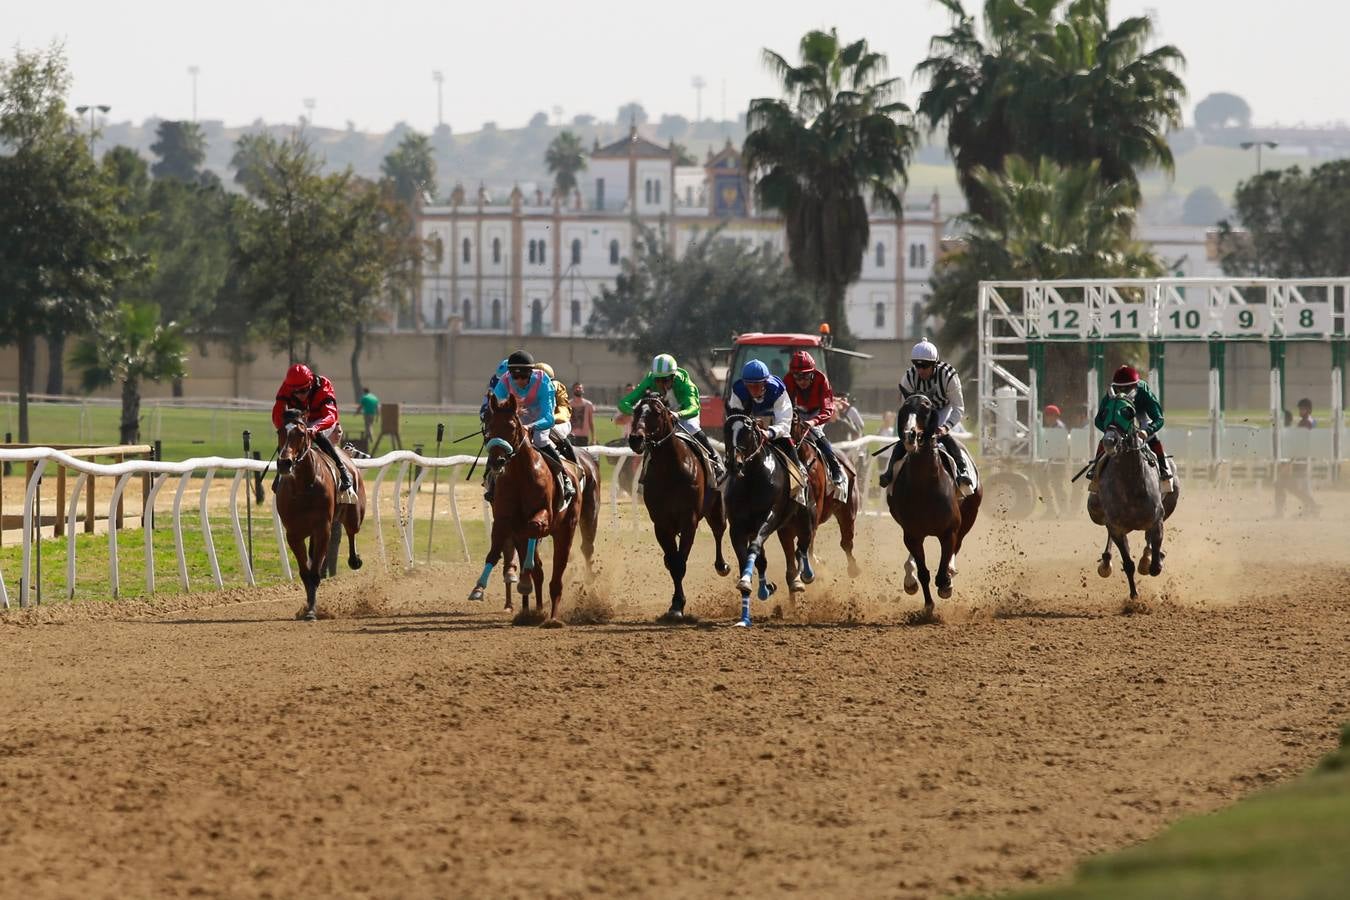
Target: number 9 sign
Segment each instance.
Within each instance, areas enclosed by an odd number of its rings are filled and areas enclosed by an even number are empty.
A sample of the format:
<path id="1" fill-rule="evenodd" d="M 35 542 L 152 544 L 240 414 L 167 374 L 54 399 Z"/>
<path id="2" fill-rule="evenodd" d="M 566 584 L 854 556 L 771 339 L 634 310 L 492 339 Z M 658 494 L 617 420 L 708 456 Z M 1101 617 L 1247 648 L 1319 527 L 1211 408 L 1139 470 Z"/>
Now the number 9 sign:
<path id="1" fill-rule="evenodd" d="M 1225 306 L 1223 310 L 1223 333 L 1225 337 L 1262 337 L 1269 335 L 1271 319 L 1269 308 L 1263 304 L 1236 303 Z"/>

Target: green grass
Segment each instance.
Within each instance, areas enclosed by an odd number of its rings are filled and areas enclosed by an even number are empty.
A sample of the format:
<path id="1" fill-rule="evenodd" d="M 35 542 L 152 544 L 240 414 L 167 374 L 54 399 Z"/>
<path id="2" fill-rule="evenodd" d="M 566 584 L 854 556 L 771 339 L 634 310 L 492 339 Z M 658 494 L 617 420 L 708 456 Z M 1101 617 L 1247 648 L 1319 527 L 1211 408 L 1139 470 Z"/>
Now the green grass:
<path id="1" fill-rule="evenodd" d="M 267 457 L 274 447 L 273 431 L 268 411 L 247 412 L 199 409 L 164 409 L 157 411 L 147 408 L 142 413 L 141 442 L 149 444 L 158 438 L 163 441 L 163 459 L 172 460 L 211 456 L 236 457 L 242 456 L 242 431 L 252 431 L 252 447 Z M 31 444 L 117 445 L 119 434 L 120 408 L 103 406 L 83 408 L 73 404 L 33 404 L 29 407 Z M 437 423 L 445 423 L 446 430 L 443 455 L 471 454 L 478 449 L 478 442 L 472 439 L 451 445 L 452 439 L 478 431 L 477 417 L 472 414 L 404 414 L 400 433 L 406 450 L 421 442 L 427 454 L 434 452 Z M 596 416 L 598 437 L 602 442 L 620 436 L 620 429 L 605 417 Z M 3 404 L 4 432 L 12 433 L 17 441 L 17 408 L 12 404 Z M 343 421 L 349 437 L 359 436 L 362 425 L 360 416 L 348 416 Z M 391 448 L 387 439 L 379 446 L 382 453 Z"/>
<path id="2" fill-rule="evenodd" d="M 1072 898 L 1237 898 L 1342 898 L 1350 889 L 1350 727 L 1342 729 L 1340 749 L 1326 758 L 1315 771 L 1292 783 L 1260 793 L 1216 813 L 1184 819 L 1150 841 L 1133 848 L 1084 862 L 1070 884 L 1016 895 L 1021 900 L 1068 900 Z"/>
<path id="3" fill-rule="evenodd" d="M 80 534 L 76 538 L 76 601 L 112 601 L 109 536 Z M 118 532 L 119 585 L 122 598 L 145 597 L 145 534 L 139 527 Z M 171 516 L 161 510 L 153 535 L 157 597 L 183 593 L 178 571 Z M 261 586 L 284 581 L 269 508 L 254 511 L 253 536 L 255 582 Z M 184 551 L 191 591 L 215 590 L 199 515 L 183 514 Z M 43 539 L 40 542 L 42 603 L 66 602 L 67 538 Z M 246 585 L 243 566 L 234 542 L 231 522 L 226 516 L 211 516 L 213 543 L 225 588 Z M 463 560 L 463 549 L 442 497 L 431 549 L 431 560 Z M 12 608 L 18 605 L 21 547 L 17 541 L 0 548 L 0 571 L 4 571 Z M 404 561 L 402 539 L 386 502 L 382 526 L 386 554 L 392 566 L 401 567 Z M 382 565 L 372 517 L 368 516 L 358 540 L 358 550 L 368 567 Z M 471 558 L 478 559 L 486 552 L 486 536 L 482 519 L 465 519 L 463 523 Z M 428 520 L 419 516 L 413 538 L 415 564 L 426 562 Z M 347 571 L 345 538 L 338 568 L 340 578 Z M 419 513 L 429 510 L 429 497 L 419 500 Z M 241 511 L 241 528 L 246 525 Z"/>

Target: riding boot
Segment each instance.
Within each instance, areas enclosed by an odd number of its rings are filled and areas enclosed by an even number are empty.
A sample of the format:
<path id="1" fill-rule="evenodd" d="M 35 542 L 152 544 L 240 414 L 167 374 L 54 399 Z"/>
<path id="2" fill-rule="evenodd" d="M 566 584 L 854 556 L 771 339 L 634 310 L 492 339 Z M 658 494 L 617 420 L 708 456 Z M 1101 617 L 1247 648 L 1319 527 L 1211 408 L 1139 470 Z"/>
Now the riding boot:
<path id="1" fill-rule="evenodd" d="M 550 443 L 537 449 L 555 464 L 562 480 L 564 497 L 564 503 L 569 502 L 575 494 L 575 488 L 570 477 L 566 471 L 557 448 Z"/>
<path id="2" fill-rule="evenodd" d="M 879 484 L 882 489 L 887 488 L 892 480 L 892 475 L 897 459 L 903 455 L 904 451 L 904 446 L 903 441 L 897 440 L 892 447 L 887 463 L 880 475 Z"/>
<path id="3" fill-rule="evenodd" d="M 561 438 L 556 441 L 555 445 L 559 451 L 560 455 L 574 463 L 578 463 L 575 450 L 569 438 Z"/>
<path id="4" fill-rule="evenodd" d="M 324 434 L 315 434 L 314 442 L 335 462 L 339 481 L 337 503 L 340 505 L 355 504 L 357 500 L 351 477 L 337 451 L 329 439 Z"/>
<path id="5" fill-rule="evenodd" d="M 816 449 L 825 460 L 829 471 L 832 483 L 836 485 L 841 485 L 843 481 L 843 472 L 842 467 L 833 448 L 827 440 L 820 438 L 815 443 Z"/>
<path id="6" fill-rule="evenodd" d="M 693 432 L 691 436 L 704 448 L 712 465 L 717 483 L 721 483 L 725 478 L 726 470 L 719 455 L 711 445 L 705 433 L 701 430 Z"/>
<path id="7" fill-rule="evenodd" d="M 959 493 L 963 497 L 971 496 L 974 492 L 973 480 L 971 477 L 964 453 L 954 438 L 949 434 L 942 437 L 942 444 L 952 458 L 956 469 L 956 480 Z"/>

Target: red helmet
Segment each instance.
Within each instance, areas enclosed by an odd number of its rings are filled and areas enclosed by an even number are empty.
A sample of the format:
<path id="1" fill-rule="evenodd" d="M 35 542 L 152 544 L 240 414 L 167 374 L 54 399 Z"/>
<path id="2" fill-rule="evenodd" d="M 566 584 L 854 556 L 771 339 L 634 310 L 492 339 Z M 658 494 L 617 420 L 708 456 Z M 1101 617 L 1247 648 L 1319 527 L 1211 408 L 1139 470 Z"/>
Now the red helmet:
<path id="1" fill-rule="evenodd" d="M 292 394 L 311 387 L 314 380 L 314 375 L 311 369 L 306 365 L 298 363 L 292 365 L 287 371 L 283 384 L 283 391 Z"/>
<path id="2" fill-rule="evenodd" d="M 1043 413 L 1046 415 L 1052 415 L 1057 417 L 1061 415 L 1061 410 L 1056 404 L 1049 404 L 1044 407 Z"/>
<path id="3" fill-rule="evenodd" d="M 798 350 L 793 353 L 790 360 L 789 372 L 794 374 L 815 372 L 816 368 L 814 360 L 810 353 L 805 350 Z"/>
<path id="4" fill-rule="evenodd" d="M 1139 372 L 1133 367 L 1128 365 L 1123 365 L 1118 368 L 1114 374 L 1112 382 L 1112 386 L 1121 387 L 1130 387 L 1136 385 L 1140 380 Z"/>

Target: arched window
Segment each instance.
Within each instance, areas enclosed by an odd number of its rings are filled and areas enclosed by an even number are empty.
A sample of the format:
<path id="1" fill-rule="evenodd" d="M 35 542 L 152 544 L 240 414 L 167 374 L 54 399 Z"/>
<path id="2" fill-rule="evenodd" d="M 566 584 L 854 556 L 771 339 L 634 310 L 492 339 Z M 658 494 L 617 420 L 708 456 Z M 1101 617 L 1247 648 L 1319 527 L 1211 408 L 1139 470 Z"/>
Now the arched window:
<path id="1" fill-rule="evenodd" d="M 653 181 L 653 189 L 654 201 L 657 205 L 661 203 L 661 181 L 658 179 Z"/>
<path id="2" fill-rule="evenodd" d="M 500 299 L 492 299 L 491 327 L 494 329 L 501 329 L 501 303 Z"/>
<path id="3" fill-rule="evenodd" d="M 645 203 L 650 204 L 653 202 L 653 190 L 652 181 L 649 179 L 644 182 L 644 189 L 645 187 L 644 195 Z"/>
<path id="4" fill-rule="evenodd" d="M 543 310 L 541 301 L 536 299 L 531 302 L 531 316 L 530 333 L 534 335 L 539 335 L 543 333 Z"/>
<path id="5" fill-rule="evenodd" d="M 440 234 L 436 234 L 433 239 L 433 256 L 438 268 L 444 260 L 444 256 L 445 250 L 443 240 Z"/>
<path id="6" fill-rule="evenodd" d="M 620 244 L 618 240 L 611 240 L 609 247 L 610 264 L 615 265 L 619 264 L 620 258 Z"/>
<path id="7" fill-rule="evenodd" d="M 470 300 L 466 298 L 462 304 L 462 327 L 466 329 L 470 328 L 472 324 L 471 319 L 472 305 Z"/>
<path id="8" fill-rule="evenodd" d="M 571 313 L 571 325 L 574 327 L 580 327 L 582 323 L 581 313 L 582 309 L 580 300 L 572 300 L 570 305 Z"/>
<path id="9" fill-rule="evenodd" d="M 885 304 L 880 302 L 875 304 L 874 326 L 878 328 L 883 328 L 885 325 Z"/>
<path id="10" fill-rule="evenodd" d="M 465 237 L 462 242 L 462 261 L 467 264 L 471 262 L 471 242 L 469 238 Z"/>
<path id="11" fill-rule="evenodd" d="M 917 245 L 912 243 L 909 247 L 909 257 L 908 262 L 910 268 L 917 268 Z"/>
<path id="12" fill-rule="evenodd" d="M 546 261 L 546 252 L 545 254 L 546 241 L 542 239 L 538 241 L 538 261 L 542 266 Z"/>
<path id="13" fill-rule="evenodd" d="M 501 242 L 499 238 L 493 238 L 492 247 L 492 260 L 494 264 L 499 264 L 501 261 Z"/>
<path id="14" fill-rule="evenodd" d="M 924 331 L 923 325 L 925 317 L 924 303 L 917 302 L 912 305 L 911 310 L 912 321 L 911 328 L 911 334 L 916 335 L 922 335 Z"/>
<path id="15" fill-rule="evenodd" d="M 581 259 L 582 245 L 580 239 L 574 239 L 571 244 L 571 265 L 580 265 Z"/>
<path id="16" fill-rule="evenodd" d="M 528 262 L 532 264 L 536 262 L 536 246 L 537 242 L 533 240 L 528 241 Z"/>
<path id="17" fill-rule="evenodd" d="M 772 255 L 774 251 L 774 246 L 772 240 L 766 240 L 763 242 L 762 249 L 763 255 L 768 256 Z"/>
<path id="18" fill-rule="evenodd" d="M 878 242 L 875 247 L 875 265 L 878 269 L 884 267 L 885 263 L 885 247 L 883 243 Z"/>

